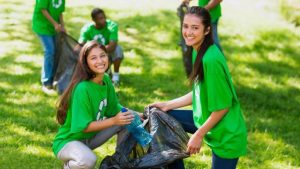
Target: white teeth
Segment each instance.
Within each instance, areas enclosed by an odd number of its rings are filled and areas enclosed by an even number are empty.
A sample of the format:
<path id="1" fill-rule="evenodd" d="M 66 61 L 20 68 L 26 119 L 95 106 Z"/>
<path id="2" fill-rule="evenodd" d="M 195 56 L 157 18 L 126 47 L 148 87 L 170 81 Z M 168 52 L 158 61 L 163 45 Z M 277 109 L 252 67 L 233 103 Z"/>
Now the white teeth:
<path id="1" fill-rule="evenodd" d="M 105 65 L 97 65 L 96 67 L 101 69 L 105 67 Z"/>

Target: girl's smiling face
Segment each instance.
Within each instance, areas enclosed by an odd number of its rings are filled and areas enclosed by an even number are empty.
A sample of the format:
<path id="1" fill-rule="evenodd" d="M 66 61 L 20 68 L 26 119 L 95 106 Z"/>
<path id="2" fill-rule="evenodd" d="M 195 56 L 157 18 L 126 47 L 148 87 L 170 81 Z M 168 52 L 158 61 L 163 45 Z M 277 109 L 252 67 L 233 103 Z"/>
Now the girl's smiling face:
<path id="1" fill-rule="evenodd" d="M 205 28 L 202 22 L 201 18 L 193 14 L 186 14 L 183 21 L 182 32 L 183 38 L 184 38 L 187 45 L 192 47 L 197 50 L 202 43 L 205 36 L 210 31 L 205 31 Z"/>
<path id="2" fill-rule="evenodd" d="M 107 53 L 105 51 L 98 47 L 91 49 L 88 56 L 87 57 L 87 64 L 90 70 L 96 74 L 96 75 L 100 75 L 104 74 L 108 67 L 109 62 Z"/>

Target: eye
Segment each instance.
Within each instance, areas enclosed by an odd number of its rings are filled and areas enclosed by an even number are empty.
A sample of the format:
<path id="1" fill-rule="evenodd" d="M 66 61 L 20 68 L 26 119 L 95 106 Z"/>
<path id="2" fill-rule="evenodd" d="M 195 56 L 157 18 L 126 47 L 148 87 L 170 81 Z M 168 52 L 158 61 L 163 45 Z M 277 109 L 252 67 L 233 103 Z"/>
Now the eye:
<path id="1" fill-rule="evenodd" d="M 192 26 L 193 31 L 194 30 L 198 30 L 200 28 L 197 26 Z"/>
<path id="2" fill-rule="evenodd" d="M 187 29 L 188 27 L 187 23 L 186 25 L 185 23 L 183 26 L 184 29 Z"/>
<path id="3" fill-rule="evenodd" d="M 107 54 L 101 54 L 100 57 L 102 58 L 107 57 Z"/>
<path id="4" fill-rule="evenodd" d="M 98 58 L 96 56 L 92 56 L 91 55 L 90 60 L 94 60 Z"/>

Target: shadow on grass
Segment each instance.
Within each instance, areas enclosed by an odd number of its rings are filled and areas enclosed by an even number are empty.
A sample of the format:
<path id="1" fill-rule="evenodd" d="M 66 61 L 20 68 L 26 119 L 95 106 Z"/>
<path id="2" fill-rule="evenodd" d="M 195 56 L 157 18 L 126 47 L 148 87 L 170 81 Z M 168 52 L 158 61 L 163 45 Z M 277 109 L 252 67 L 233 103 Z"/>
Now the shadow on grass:
<path id="1" fill-rule="evenodd" d="M 249 152 L 248 156 L 256 163 L 266 166 L 268 168 L 273 168 L 265 164 L 266 161 L 281 159 L 289 163 L 293 166 L 300 166 L 299 152 L 300 146 L 300 134 L 299 120 L 300 112 L 300 86 L 299 82 L 300 72 L 298 71 L 300 68 L 299 45 L 297 48 L 297 42 L 299 38 L 295 33 L 280 29 L 276 29 L 271 31 L 260 32 L 252 44 L 244 47 L 239 47 L 235 44 L 231 43 L 232 37 L 222 36 L 223 47 L 226 53 L 232 52 L 236 57 L 229 56 L 227 60 L 232 63 L 235 67 L 243 66 L 247 69 L 254 70 L 257 72 L 254 76 L 249 75 L 245 69 L 241 71 L 237 68 L 233 68 L 233 77 L 240 100 L 247 122 L 250 138 L 255 140 L 249 140 Z M 269 155 L 273 153 L 271 149 L 281 144 L 281 142 L 288 146 L 283 149 L 279 148 L 276 150 L 278 154 Z M 253 135 L 257 132 L 266 134 L 260 138 Z M 242 80 L 246 78 L 250 79 L 251 85 Z M 269 142 L 278 141 L 278 145 L 273 145 Z M 264 137 L 269 137 L 266 142 Z"/>

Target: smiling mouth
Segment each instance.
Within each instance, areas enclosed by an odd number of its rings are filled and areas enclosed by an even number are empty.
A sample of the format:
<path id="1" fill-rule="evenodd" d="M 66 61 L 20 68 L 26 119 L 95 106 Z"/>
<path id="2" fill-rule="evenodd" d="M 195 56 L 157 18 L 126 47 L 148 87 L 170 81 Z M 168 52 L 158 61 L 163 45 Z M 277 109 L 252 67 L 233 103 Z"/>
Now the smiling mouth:
<path id="1" fill-rule="evenodd" d="M 96 68 L 104 69 L 105 67 L 105 65 L 100 65 L 96 66 Z"/>

